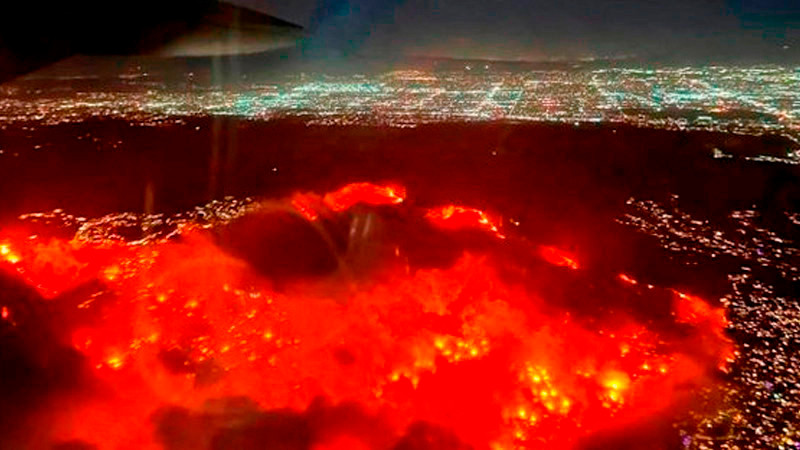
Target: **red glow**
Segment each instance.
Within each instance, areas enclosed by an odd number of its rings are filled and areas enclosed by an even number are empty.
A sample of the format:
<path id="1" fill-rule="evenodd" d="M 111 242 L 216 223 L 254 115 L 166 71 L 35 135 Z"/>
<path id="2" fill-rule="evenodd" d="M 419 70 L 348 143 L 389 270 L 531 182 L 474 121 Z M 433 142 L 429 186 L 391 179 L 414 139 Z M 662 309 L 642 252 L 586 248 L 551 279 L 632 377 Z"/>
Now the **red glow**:
<path id="1" fill-rule="evenodd" d="M 18 263 L 20 259 L 19 255 L 12 250 L 9 244 L 0 244 L 0 257 L 4 261 L 8 263 L 13 265 Z"/>
<path id="2" fill-rule="evenodd" d="M 319 217 L 318 211 L 321 205 L 321 202 L 319 196 L 312 194 L 304 193 L 306 194 L 296 193 L 291 200 L 291 204 L 294 209 L 305 218 L 310 221 L 316 221 Z"/>
<path id="3" fill-rule="evenodd" d="M 709 304 L 699 297 L 685 294 L 681 292 L 674 291 L 677 297 L 675 310 L 679 321 L 693 324 L 697 324 L 709 321 L 716 325 L 712 328 L 718 328 L 723 329 L 728 326 L 724 308 L 712 308 Z"/>
<path id="4" fill-rule="evenodd" d="M 689 324 L 707 331 L 705 335 L 701 336 L 704 340 L 701 344 L 705 347 L 709 341 L 722 342 L 729 344 L 716 355 L 717 368 L 727 372 L 729 365 L 735 358 L 735 352 L 725 332 L 729 325 L 725 309 L 721 307 L 715 308 L 701 298 L 673 290 L 675 297 L 673 305 L 673 311 L 678 322 Z"/>
<path id="5" fill-rule="evenodd" d="M 332 210 L 337 212 L 346 210 L 359 203 L 376 206 L 381 205 L 394 205 L 402 203 L 406 197 L 405 187 L 388 185 L 383 186 L 370 183 L 363 182 L 349 184 L 336 191 L 328 193 L 323 198 L 324 203 Z"/>
<path id="6" fill-rule="evenodd" d="M 510 449 L 545 443 L 548 448 L 566 448 L 590 433 L 642 419 L 669 407 L 679 386 L 703 381 L 702 361 L 662 344 L 664 338 L 631 320 L 600 328 L 572 319 L 568 312 L 545 312 L 538 298 L 504 281 L 485 257 L 466 253 L 451 267 L 392 273 L 386 280 L 349 291 L 343 299 L 304 288 L 276 290 L 271 282 L 217 246 L 207 231 L 185 228 L 179 240 L 132 245 L 7 237 L 5 256 L 19 251 L 20 259 L 12 269 L 50 299 L 90 280 L 98 280 L 109 299 L 86 298 L 77 308 L 100 311 L 95 321 L 70 328 L 68 343 L 85 356 L 103 390 L 96 398 L 66 405 L 47 424 L 56 439 L 83 439 L 104 448 L 158 448 L 151 417 L 160 406 L 171 405 L 202 412 L 207 400 L 246 395 L 264 409 L 306 410 L 320 395 L 334 405 L 353 403 L 370 424 L 381 424 L 324 433 L 311 447 L 316 449 L 391 448 L 412 424 L 423 420 L 478 448 Z M 731 347 L 724 335 L 724 313 L 696 297 L 676 293 L 675 319 L 699 329 L 714 357 L 725 358 Z M 360 202 L 375 205 L 402 203 L 405 190 L 358 183 L 324 196 L 326 206 L 337 212 Z M 425 218 L 444 229 L 478 228 L 503 236 L 483 212 L 470 208 L 449 206 L 425 212 Z M 576 258 L 556 248 L 543 246 L 540 255 L 551 264 L 577 269 Z M 312 195 L 291 197 L 290 205 L 313 221 L 318 207 Z"/>
<path id="7" fill-rule="evenodd" d="M 310 450 L 370 450 L 370 447 L 362 441 L 356 438 L 349 436 L 339 436 L 332 441 L 318 444 L 313 446 Z"/>
<path id="8" fill-rule="evenodd" d="M 58 239 L 46 239 L 35 237 L 21 239 L 17 236 L 13 245 L 4 245 L 8 250 L 5 258 L 26 281 L 46 298 L 52 298 L 65 291 L 93 279 L 101 270 L 109 281 L 113 281 L 113 275 L 121 270 L 119 266 L 113 264 L 114 260 L 125 257 L 130 250 L 127 246 L 112 242 L 93 244 L 75 241 L 66 241 Z"/>
<path id="9" fill-rule="evenodd" d="M 567 267 L 574 270 L 578 270 L 579 265 L 574 256 L 556 247 L 550 246 L 540 246 L 540 254 L 544 260 L 553 265 Z"/>
<path id="10" fill-rule="evenodd" d="M 502 239 L 506 239 L 504 235 L 500 233 L 498 226 L 489 217 L 486 213 L 478 209 L 467 207 L 453 205 L 450 205 L 428 210 L 425 216 L 431 223 L 440 228 L 449 230 L 468 229 L 475 229 L 487 231 Z"/>
<path id="11" fill-rule="evenodd" d="M 621 272 L 618 276 L 619 279 L 624 282 L 628 284 L 634 285 L 639 284 L 637 280 Z"/>

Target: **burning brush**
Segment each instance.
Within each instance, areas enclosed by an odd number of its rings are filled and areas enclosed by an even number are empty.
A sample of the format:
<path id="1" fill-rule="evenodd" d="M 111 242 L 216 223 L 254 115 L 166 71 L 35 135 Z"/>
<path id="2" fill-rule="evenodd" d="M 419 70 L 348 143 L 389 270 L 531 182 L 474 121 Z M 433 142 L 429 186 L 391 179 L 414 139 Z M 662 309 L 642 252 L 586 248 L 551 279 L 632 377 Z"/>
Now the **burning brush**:
<path id="1" fill-rule="evenodd" d="M 733 355 L 724 312 L 697 297 L 580 264 L 576 255 L 506 230 L 496 216 L 461 204 L 427 208 L 412 204 L 401 186 L 355 183 L 324 195 L 300 192 L 285 200 L 256 202 L 219 221 L 178 220 L 147 239 L 123 239 L 111 232 L 91 239 L 30 231 L 23 224 L 0 235 L 0 266 L 16 290 L 2 294 L 2 335 L 26 351 L 17 356 L 35 372 L 48 374 L 56 357 L 69 358 L 67 387 L 42 396 L 23 414 L 27 425 L 13 441 L 28 446 L 70 445 L 74 448 L 215 448 L 347 449 L 568 448 L 615 442 L 619 436 L 642 438 L 635 430 L 661 430 L 691 404 L 697 392 L 712 389 Z M 644 442 L 671 438 L 668 432 Z"/>

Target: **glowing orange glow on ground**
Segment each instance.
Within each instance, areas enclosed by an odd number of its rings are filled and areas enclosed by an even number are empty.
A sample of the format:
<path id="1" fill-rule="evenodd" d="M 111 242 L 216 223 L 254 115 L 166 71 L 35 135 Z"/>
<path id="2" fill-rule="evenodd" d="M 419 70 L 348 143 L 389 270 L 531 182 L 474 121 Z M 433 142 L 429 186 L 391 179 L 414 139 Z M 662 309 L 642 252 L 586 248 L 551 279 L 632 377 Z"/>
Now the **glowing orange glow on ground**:
<path id="1" fill-rule="evenodd" d="M 13 252 L 8 244 L 2 244 L 0 247 L 0 257 L 5 261 L 13 265 L 19 263 L 20 259 L 19 255 Z"/>
<path id="2" fill-rule="evenodd" d="M 305 218 L 310 221 L 316 221 L 319 217 L 318 210 L 320 206 L 320 201 L 319 196 L 312 194 L 306 194 L 296 193 L 291 200 L 291 204 L 294 209 Z"/>
<path id="3" fill-rule="evenodd" d="M 500 232 L 498 227 L 494 221 L 484 212 L 478 209 L 468 207 L 453 205 L 448 205 L 441 207 L 428 210 L 425 216 L 431 223 L 440 228 L 449 230 L 468 229 L 472 229 L 483 230 L 491 233 L 504 240 L 505 236 Z"/>
<path id="4" fill-rule="evenodd" d="M 678 322 L 690 324 L 694 326 L 709 330 L 710 336 L 706 336 L 705 340 L 716 340 L 728 342 L 729 340 L 725 332 L 729 325 L 725 309 L 721 307 L 714 308 L 702 298 L 673 290 L 675 297 L 673 305 L 673 311 Z M 716 355 L 717 367 L 721 370 L 727 372 L 730 364 L 735 359 L 735 351 L 730 345 L 726 350 Z"/>
<path id="5" fill-rule="evenodd" d="M 673 291 L 676 295 L 675 309 L 677 317 L 679 321 L 693 324 L 698 324 L 707 321 L 712 322 L 716 328 L 724 329 L 728 324 L 724 308 L 712 308 L 709 304 L 699 297 L 685 294 L 677 291 Z"/>
<path id="6" fill-rule="evenodd" d="M 567 267 L 576 271 L 580 267 L 575 257 L 572 255 L 556 247 L 550 246 L 540 246 L 540 254 L 544 260 L 553 265 Z"/>
<path id="7" fill-rule="evenodd" d="M 323 199 L 325 204 L 334 211 L 344 211 L 359 203 L 376 206 L 381 205 L 396 205 L 403 202 L 406 196 L 405 187 L 387 185 L 383 186 L 370 183 L 351 183 L 336 191 L 326 194 Z"/>
<path id="8" fill-rule="evenodd" d="M 639 282 L 635 279 L 626 274 L 622 273 L 621 272 L 618 276 L 619 279 L 624 282 L 628 284 L 635 285 Z"/>
<path id="9" fill-rule="evenodd" d="M 110 263 L 115 259 L 125 257 L 130 250 L 128 247 L 112 242 L 97 243 L 93 244 L 49 238 L 19 238 L 14 246 L 15 251 L 9 251 L 5 258 L 28 283 L 47 298 L 52 298 L 65 291 L 93 279 L 100 270 L 112 279 L 114 273 L 120 268 Z"/>
<path id="10" fill-rule="evenodd" d="M 89 400 L 62 405 L 47 429 L 58 440 L 81 439 L 104 448 L 159 448 L 153 417 L 166 404 L 209 418 L 213 399 L 247 397 L 263 410 L 293 411 L 295 419 L 320 428 L 308 444 L 313 449 L 391 448 L 399 442 L 434 442 L 431 448 L 452 448 L 453 440 L 478 448 L 571 447 L 580 438 L 621 423 L 639 420 L 669 407 L 678 386 L 703 382 L 702 360 L 663 344 L 664 337 L 631 320 L 601 328 L 572 318 L 568 312 L 545 311 L 538 299 L 521 287 L 506 282 L 484 256 L 464 253 L 453 266 L 392 273 L 385 279 L 336 294 L 302 285 L 280 288 L 216 244 L 210 231 L 186 228 L 178 239 L 139 244 L 18 238 L 9 243 L 23 255 L 14 272 L 52 301 L 66 301 L 72 288 L 90 282 L 102 283 L 101 295 L 81 299 L 79 309 L 94 312 L 93 318 L 72 326 L 64 340 L 85 358 L 102 393 Z M 696 297 L 676 293 L 675 320 L 696 328 L 713 357 L 724 358 L 732 348 L 724 335 L 724 313 Z M 404 190 L 361 183 L 324 196 L 324 203 L 335 212 L 356 204 L 395 205 L 404 201 Z M 500 235 L 496 226 L 478 209 L 449 206 L 424 212 L 426 219 L 446 229 L 476 228 Z M 540 255 L 551 264 L 578 269 L 574 257 L 554 247 L 543 246 Z M 285 203 L 312 220 L 317 208 L 312 197 L 292 197 Z M 339 424 L 324 414 L 335 410 L 356 425 Z"/>

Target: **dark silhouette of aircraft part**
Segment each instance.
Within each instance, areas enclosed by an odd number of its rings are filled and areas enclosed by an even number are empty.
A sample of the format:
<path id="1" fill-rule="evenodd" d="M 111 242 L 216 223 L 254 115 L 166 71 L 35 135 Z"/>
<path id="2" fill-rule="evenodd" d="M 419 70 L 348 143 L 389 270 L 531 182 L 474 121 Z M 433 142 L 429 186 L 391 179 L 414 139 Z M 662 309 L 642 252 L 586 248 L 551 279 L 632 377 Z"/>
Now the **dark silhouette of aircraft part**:
<path id="1" fill-rule="evenodd" d="M 303 36 L 303 27 L 253 10 L 214 0 L 141 0 L 121 8 L 118 3 L 99 0 L 42 3 L 23 0 L 4 5 L 0 14 L 0 82 L 13 78 L 76 54 L 101 55 L 150 55 L 158 57 L 192 57 L 237 55 L 262 52 L 291 46 Z"/>

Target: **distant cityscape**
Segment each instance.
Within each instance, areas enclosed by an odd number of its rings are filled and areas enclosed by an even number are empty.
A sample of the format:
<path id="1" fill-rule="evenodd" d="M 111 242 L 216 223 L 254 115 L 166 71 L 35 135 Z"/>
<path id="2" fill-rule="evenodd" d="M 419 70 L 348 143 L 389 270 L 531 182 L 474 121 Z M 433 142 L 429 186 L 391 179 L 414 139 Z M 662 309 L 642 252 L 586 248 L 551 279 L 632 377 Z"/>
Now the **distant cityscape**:
<path id="1" fill-rule="evenodd" d="M 52 80 L 24 80 L 0 86 L 0 122 L 24 120 L 51 123 L 81 120 L 91 117 L 118 117 L 141 121 L 170 120 L 180 116 L 222 115 L 261 119 L 300 117 L 312 123 L 333 125 L 359 123 L 405 127 L 431 122 L 500 120 L 581 123 L 611 122 L 672 129 L 708 129 L 750 134 L 779 133 L 798 141 L 800 137 L 800 67 L 758 66 L 748 68 L 720 66 L 660 68 L 609 68 L 583 67 L 536 70 L 510 69 L 506 66 L 493 67 L 490 63 L 467 62 L 456 68 L 421 70 L 402 70 L 365 74 L 331 75 L 307 72 L 276 76 L 267 81 L 249 82 L 225 88 L 192 81 L 192 73 L 185 74 L 186 82 L 177 88 L 145 72 L 121 75 L 112 83 L 97 82 L 87 89 L 71 89 L 78 76 Z"/>

